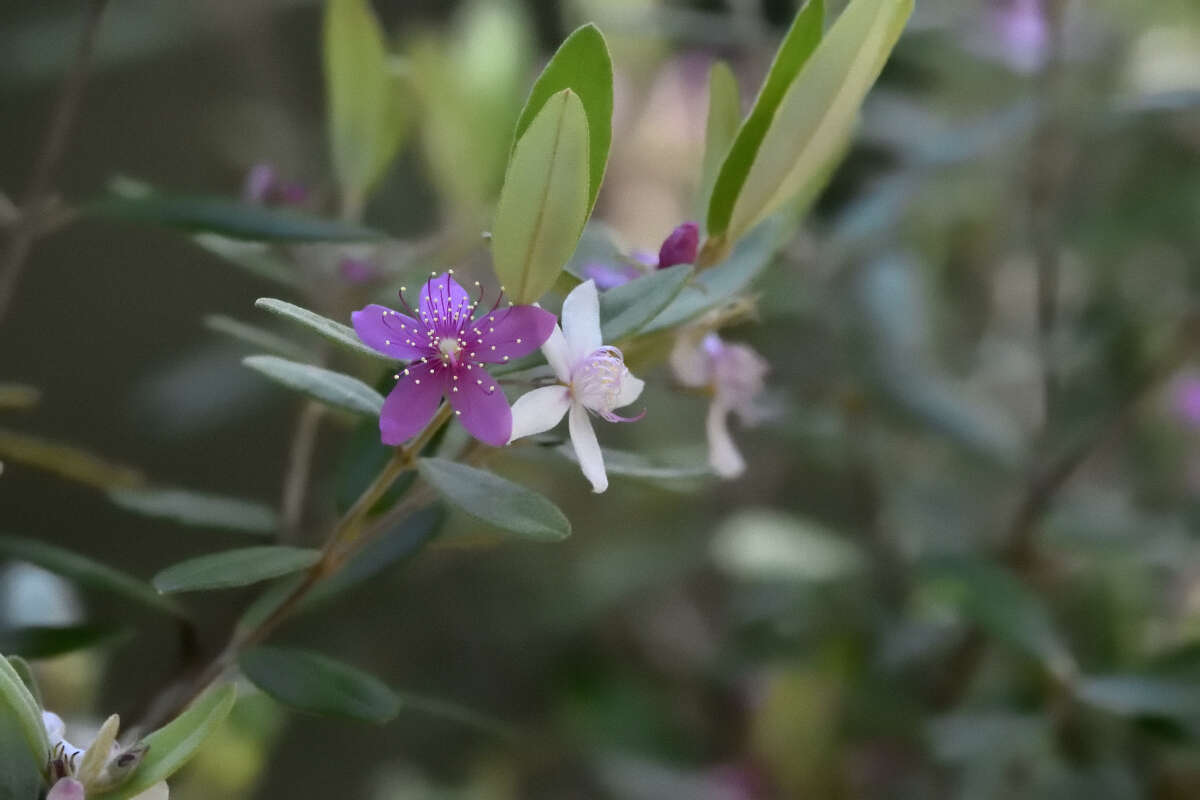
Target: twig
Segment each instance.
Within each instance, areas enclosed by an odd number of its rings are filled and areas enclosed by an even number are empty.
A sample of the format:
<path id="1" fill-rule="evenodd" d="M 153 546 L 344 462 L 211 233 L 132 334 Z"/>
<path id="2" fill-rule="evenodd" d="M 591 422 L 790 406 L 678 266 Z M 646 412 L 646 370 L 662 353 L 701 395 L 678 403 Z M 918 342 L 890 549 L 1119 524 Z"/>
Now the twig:
<path id="1" fill-rule="evenodd" d="M 304 503 L 320 421 L 324 411 L 323 406 L 314 402 L 307 402 L 298 416 L 289 453 L 281 500 L 281 536 L 284 541 L 295 541 L 299 533 L 303 517 Z"/>
<path id="2" fill-rule="evenodd" d="M 21 217 L 11 232 L 9 242 L 0 265 L 0 323 L 4 319 L 33 245 L 43 230 L 43 220 L 53 178 L 61 160 L 84 90 L 101 19 L 109 0 L 90 0 L 76 57 L 60 88 L 41 150 L 36 158 L 21 209 Z"/>

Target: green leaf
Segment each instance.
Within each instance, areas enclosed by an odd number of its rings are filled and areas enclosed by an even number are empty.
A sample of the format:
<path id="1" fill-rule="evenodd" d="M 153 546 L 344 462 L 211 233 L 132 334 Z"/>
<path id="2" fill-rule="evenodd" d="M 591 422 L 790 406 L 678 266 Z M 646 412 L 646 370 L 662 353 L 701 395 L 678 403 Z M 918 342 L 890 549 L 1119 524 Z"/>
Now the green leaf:
<path id="1" fill-rule="evenodd" d="M 922 569 L 920 598 L 931 605 L 952 610 L 978 625 L 990 635 L 1015 647 L 1038 659 L 1053 673 L 1066 679 L 1076 672 L 1075 661 L 1057 631 L 1046 608 L 1035 592 L 1009 570 L 991 563 L 963 558 L 948 557 L 929 562 Z"/>
<path id="2" fill-rule="evenodd" d="M 418 462 L 419 473 L 452 504 L 476 518 L 499 528 L 534 539 L 544 541 L 558 541 L 570 535 L 570 523 L 557 507 L 540 494 L 488 472 L 447 460 L 423 457 Z"/>
<path id="3" fill-rule="evenodd" d="M 400 711 L 400 700 L 390 688 L 373 676 L 327 657 L 310 652 L 273 647 L 256 647 L 243 654 L 239 661 L 240 667 L 248 679 L 270 696 L 289 707 L 312 714 L 338 716 L 378 724 L 391 721 Z"/>
<path id="4" fill-rule="evenodd" d="M 341 184 L 350 194 L 352 204 L 357 204 L 382 176 L 398 151 L 409 126 L 407 97 L 403 83 L 390 73 L 384 33 L 367 0 L 328 0 L 324 19 L 323 50 L 329 128 L 333 162 Z"/>
<path id="5" fill-rule="evenodd" d="M 252 241 L 242 241 L 211 233 L 198 233 L 190 237 L 195 244 L 205 250 L 259 278 L 272 281 L 290 288 L 297 289 L 303 288 L 305 281 L 298 267 L 280 255 L 275 245 Z"/>
<path id="6" fill-rule="evenodd" d="M 601 448 L 606 472 L 610 475 L 616 475 L 668 485 L 672 482 L 689 481 L 714 477 L 712 469 L 705 464 L 674 465 L 658 461 L 641 454 L 607 448 Z M 573 447 L 567 442 L 555 449 L 558 453 L 574 463 L 579 463 Z"/>
<path id="7" fill-rule="evenodd" d="M 698 199 L 698 215 L 703 218 L 707 216 L 713 189 L 719 173 L 737 133 L 741 119 L 741 103 L 737 80 L 727 63 L 720 61 L 714 63 L 709 75 L 709 104 L 706 123 L 705 142 Z"/>
<path id="8" fill-rule="evenodd" d="M 230 684 L 206 693 L 169 724 L 146 737 L 143 741 L 149 748 L 140 765 L 127 782 L 112 790 L 93 797 L 89 794 L 89 800 L 130 800 L 159 782 L 167 779 L 189 761 L 204 742 L 226 718 L 233 707 L 236 699 L 236 687 Z"/>
<path id="9" fill-rule="evenodd" d="M 1092 706 L 1122 716 L 1148 716 L 1191 719 L 1200 718 L 1200 686 L 1193 681 L 1174 680 L 1137 674 L 1082 677 L 1075 685 L 1075 693 L 1079 700 Z"/>
<path id="10" fill-rule="evenodd" d="M 349 351 L 394 365 L 395 361 L 365 345 L 358 337 L 353 328 L 322 316 L 314 312 L 284 301 L 272 298 L 260 298 L 254 303 L 256 307 L 303 326 L 329 341 Z"/>
<path id="11" fill-rule="evenodd" d="M 426 696 L 403 692 L 396 692 L 397 696 L 404 710 L 414 710 L 430 716 L 462 725 L 505 739 L 514 740 L 519 735 L 513 727 L 501 721 L 457 704 Z"/>
<path id="12" fill-rule="evenodd" d="M 8 767 L 7 758 L 9 753 L 23 751 L 34 759 L 39 774 L 49 753 L 50 747 L 42 720 L 40 705 L 24 684 L 19 674 L 6 658 L 0 658 L 0 736 L 9 747 L 1 751 L 6 757 L 3 767 Z M 12 748 L 18 740 L 24 742 L 24 747 Z M 5 769 L 0 769 L 0 776 L 4 773 Z"/>
<path id="13" fill-rule="evenodd" d="M 213 233 L 232 239 L 265 242 L 296 243 L 325 242 L 366 242 L 387 238 L 382 233 L 346 222 L 321 218 L 289 210 L 279 210 L 215 197 L 172 195 L 154 193 L 144 197 L 109 197 L 81 206 L 80 211 L 85 214 L 155 224 L 196 233 Z"/>
<path id="14" fill-rule="evenodd" d="M 553 95 L 569 89 L 580 98 L 586 117 L 588 149 L 588 190 L 587 215 L 594 206 L 604 175 L 612 137 L 613 85 L 613 70 L 607 44 L 598 27 L 589 23 L 577 29 L 564 41 L 536 81 L 517 122 L 513 143 L 514 156 L 518 144 Z"/>
<path id="15" fill-rule="evenodd" d="M 604 342 L 614 343 L 633 335 L 654 318 L 677 296 L 693 273 L 691 265 L 677 265 L 666 269 L 658 270 L 611 289 L 600 294 L 600 317 L 602 321 L 602 338 Z"/>
<path id="16" fill-rule="evenodd" d="M 701 272 L 685 286 L 663 311 L 641 329 L 641 334 L 672 328 L 730 301 L 749 287 L 753 282 L 771 263 L 784 226 L 779 218 L 767 221 L 738 243 L 729 257 L 719 265 Z"/>
<path id="17" fill-rule="evenodd" d="M 790 199 L 804 192 L 805 188 L 826 175 L 831 161 L 843 152 L 864 98 L 879 74 L 912 11 L 913 0 L 852 0 L 778 99 L 766 129 L 754 151 L 746 154 L 736 140 L 717 181 L 708 215 L 708 234 L 734 242 Z"/>
<path id="18" fill-rule="evenodd" d="M 209 329 L 252 346 L 257 350 L 266 350 L 281 356 L 300 360 L 308 358 L 310 354 L 301 347 L 271 331 L 243 322 L 222 314 L 213 314 L 203 317 L 204 326 Z"/>
<path id="19" fill-rule="evenodd" d="M 31 659 L 47 659 L 79 650 L 89 649 L 108 642 L 121 636 L 125 631 L 113 626 L 84 624 L 64 626 L 33 626 L 17 628 L 0 629 L 0 651 L 9 652 Z"/>
<path id="20" fill-rule="evenodd" d="M 44 786 L 41 773 L 49 753 L 49 746 L 37 756 L 30 752 L 25 735 L 21 717 L 0 696 L 0 751 L 4 757 L 0 769 L 0 798 L 7 800 L 33 800 L 40 797 Z"/>
<path id="21" fill-rule="evenodd" d="M 41 690 L 35 674 L 31 666 L 20 656 L 11 655 L 7 657 L 9 664 L 16 673 L 39 707 L 44 707 Z"/>
<path id="22" fill-rule="evenodd" d="M 732 211 L 769 128 L 786 93 L 821 40 L 824 17 L 823 0 L 809 0 L 797 13 L 775 56 L 751 111 L 736 132 L 731 143 L 727 142 L 713 185 L 707 216 L 707 228 L 710 236 L 722 234 L 728 224 Z M 722 78 L 721 91 L 728 93 L 732 74 Z M 718 108 L 725 116 L 718 124 L 722 127 L 728 124 L 728 108 Z M 710 107 L 709 125 L 714 123 Z M 735 101 L 737 88 L 734 82 L 733 87 Z M 714 67 L 713 85 L 717 82 Z M 727 106 L 729 98 L 724 96 L 723 101 Z M 706 143 L 706 161 L 709 156 Z"/>
<path id="23" fill-rule="evenodd" d="M 369 386 L 355 378 L 338 372 L 269 355 L 258 355 L 244 358 L 242 364 L 287 387 L 300 392 L 328 406 L 371 417 L 378 417 L 384 401 L 383 397 Z"/>
<path id="24" fill-rule="evenodd" d="M 70 580 L 81 586 L 103 592 L 117 595 L 152 609 L 178 615 L 182 613 L 178 606 L 172 599 L 161 597 L 145 582 L 74 552 L 41 541 L 11 536 L 0 536 L 0 554 L 31 563 Z"/>
<path id="25" fill-rule="evenodd" d="M 136 469 L 108 461 L 74 446 L 22 433 L 0 429 L 0 460 L 13 462 L 34 467 L 78 483 L 99 488 L 140 485 L 144 480 L 142 474 Z"/>
<path id="26" fill-rule="evenodd" d="M 146 516 L 169 519 L 184 525 L 229 530 L 254 534 L 272 534 L 279 526 L 278 514 L 270 507 L 253 501 L 171 488 L 111 489 L 108 494 L 111 501 L 122 508 Z"/>
<path id="27" fill-rule="evenodd" d="M 162 570 L 153 578 L 153 584 L 160 593 L 172 593 L 241 587 L 307 569 L 321 559 L 320 550 L 282 546 L 259 546 L 225 551 L 190 559 Z"/>
<path id="28" fill-rule="evenodd" d="M 576 247 L 588 215 L 588 123 L 578 95 L 567 89 L 552 96 L 545 104 L 516 144 L 508 166 L 494 221 L 492 247 L 496 274 L 516 303 L 534 302 L 551 288 Z"/>

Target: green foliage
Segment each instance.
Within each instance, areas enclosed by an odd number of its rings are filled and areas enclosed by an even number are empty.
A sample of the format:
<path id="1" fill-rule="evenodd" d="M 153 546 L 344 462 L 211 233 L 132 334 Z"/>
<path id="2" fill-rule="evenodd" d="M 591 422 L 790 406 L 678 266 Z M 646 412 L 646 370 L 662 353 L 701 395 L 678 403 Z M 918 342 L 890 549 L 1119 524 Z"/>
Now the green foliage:
<path id="1" fill-rule="evenodd" d="M 206 315 L 203 321 L 205 327 L 243 343 L 250 345 L 256 350 L 266 350 L 276 355 L 294 360 L 305 360 L 311 357 L 307 351 L 289 340 L 270 331 L 238 320 L 223 314 Z"/>
<path id="2" fill-rule="evenodd" d="M 322 316 L 316 313 L 282 300 L 271 298 L 258 298 L 254 306 L 302 326 L 347 351 L 390 363 L 395 363 L 382 354 L 363 344 L 351 327 Z"/>
<path id="3" fill-rule="evenodd" d="M 323 48 L 329 131 L 333 163 L 346 196 L 344 203 L 349 210 L 358 208 L 370 190 L 381 178 L 398 151 L 408 130 L 411 117 L 409 92 L 403 79 L 389 69 L 384 33 L 367 0 L 327 0 L 323 36 Z"/>
<path id="4" fill-rule="evenodd" d="M 115 463 L 75 446 L 19 432 L 0 429 L 0 459 L 30 466 L 52 473 L 67 480 L 101 489 L 136 486 L 144 481 L 142 474 L 134 468 Z"/>
<path id="5" fill-rule="evenodd" d="M 320 550 L 283 546 L 259 546 L 226 551 L 193 558 L 160 571 L 153 579 L 153 586 L 163 594 L 241 587 L 301 571 L 317 563 L 321 557 Z"/>
<path id="6" fill-rule="evenodd" d="M 580 99 L 586 116 L 588 179 L 588 193 L 587 214 L 593 208 L 605 173 L 612 135 L 613 87 L 613 71 L 607 44 L 600 30 L 592 24 L 586 24 L 575 31 L 562 43 L 535 83 L 518 119 L 513 140 L 514 157 L 518 145 L 551 98 L 565 90 L 569 90 Z"/>
<path id="7" fill-rule="evenodd" d="M 373 389 L 355 378 L 338 372 L 269 355 L 259 355 L 243 358 L 243 364 L 286 387 L 302 393 L 332 408 L 370 417 L 377 417 L 385 399 Z"/>
<path id="8" fill-rule="evenodd" d="M 418 463 L 420 474 L 451 504 L 480 520 L 501 529 L 538 541 L 558 541 L 570 535 L 571 526 L 564 514 L 546 498 L 522 486 L 485 471 L 455 462 L 433 458 L 421 458 Z"/>
<path id="9" fill-rule="evenodd" d="M 294 709 L 314 714 L 338 716 L 381 725 L 394 718 L 400 711 L 400 700 L 386 685 L 373 676 L 327 657 L 305 651 L 261 646 L 245 652 L 238 661 L 243 673 L 257 686 L 274 699 Z"/>
<path id="10" fill-rule="evenodd" d="M 588 216 L 588 122 L 579 96 L 565 88 L 546 101 L 529 127 L 516 142 L 498 203 L 493 231 L 493 257 L 496 274 L 516 303 L 529 303 L 537 300 L 554 284 L 575 248 Z"/>
<path id="11" fill-rule="evenodd" d="M 728 64 L 722 60 L 714 63 L 709 76 L 708 108 L 705 132 L 705 140 L 699 188 L 697 195 L 697 217 L 706 218 L 718 175 L 737 134 L 741 121 L 741 101 L 737 80 Z M 800 22 L 799 14 L 793 28 Z"/>
<path id="12" fill-rule="evenodd" d="M 168 778 L 186 764 L 224 721 L 234 706 L 237 692 L 234 685 L 226 685 L 207 692 L 170 723 L 146 737 L 143 741 L 148 747 L 146 755 L 130 779 L 113 790 L 96 795 L 96 800 L 130 800 L 159 782 Z"/>
<path id="13" fill-rule="evenodd" d="M 683 264 L 652 272 L 604 292 L 600 296 L 600 315 L 602 323 L 602 339 L 606 342 L 617 342 L 635 334 L 653 319 L 677 297 L 694 272 L 691 266 Z"/>
<path id="14" fill-rule="evenodd" d="M 39 775 L 49 753 L 50 747 L 42 721 L 40 706 L 23 682 L 19 674 L 6 658 L 0 658 L 0 741 L 6 745 L 4 769 L 0 769 L 0 780 L 22 785 L 28 780 L 26 757 L 32 762 L 35 773 Z M 12 760 L 12 773 L 8 773 L 10 756 Z M 0 789 L 6 785 L 0 782 Z"/>
<path id="15" fill-rule="evenodd" d="M 33 626 L 0 630 L 0 651 L 10 652 L 30 659 L 46 659 L 73 652 L 92 648 L 109 643 L 127 633 L 124 629 L 107 625 L 84 624 L 64 626 Z"/>
<path id="16" fill-rule="evenodd" d="M 182 525 L 228 530 L 251 534 L 271 534 L 277 530 L 279 523 L 278 516 L 272 508 L 253 501 L 173 488 L 137 488 L 133 489 L 113 489 L 108 492 L 109 499 L 123 509 L 146 516 L 167 519 Z"/>
<path id="17" fill-rule="evenodd" d="M 0 554 L 29 562 L 68 579 L 84 587 L 119 596 L 154 610 L 174 614 L 182 613 L 176 603 L 169 598 L 161 597 L 145 582 L 72 551 L 41 541 L 4 535 L 0 539 Z"/>
<path id="18" fill-rule="evenodd" d="M 40 686 L 34 673 L 31 666 L 22 658 L 16 655 L 11 655 L 6 658 L 10 665 L 17 674 L 39 707 L 44 707 Z"/>

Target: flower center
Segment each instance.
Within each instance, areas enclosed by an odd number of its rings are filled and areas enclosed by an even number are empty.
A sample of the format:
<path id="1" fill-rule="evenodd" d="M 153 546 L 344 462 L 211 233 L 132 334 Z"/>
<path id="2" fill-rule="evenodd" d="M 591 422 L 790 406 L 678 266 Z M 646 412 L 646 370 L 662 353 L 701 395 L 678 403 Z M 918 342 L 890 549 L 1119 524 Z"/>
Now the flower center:
<path id="1" fill-rule="evenodd" d="M 572 372 L 571 388 L 575 398 L 587 408 L 602 415 L 612 412 L 617 406 L 622 386 L 622 379 L 625 369 L 621 352 L 615 347 L 605 346 L 593 352 L 579 363 Z"/>
<path id="2" fill-rule="evenodd" d="M 455 358 L 462 349 L 461 343 L 454 337 L 441 337 L 438 342 L 437 347 L 441 354 L 444 361 Z"/>

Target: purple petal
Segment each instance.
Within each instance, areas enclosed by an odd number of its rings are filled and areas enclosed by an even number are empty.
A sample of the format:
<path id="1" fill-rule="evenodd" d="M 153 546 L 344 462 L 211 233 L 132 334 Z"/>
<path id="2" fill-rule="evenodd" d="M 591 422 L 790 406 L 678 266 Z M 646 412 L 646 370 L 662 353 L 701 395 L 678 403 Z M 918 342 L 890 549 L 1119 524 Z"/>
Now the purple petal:
<path id="1" fill-rule="evenodd" d="M 476 367 L 470 370 L 464 369 L 458 370 L 459 380 L 448 380 L 447 395 L 460 422 L 472 436 L 484 443 L 496 447 L 501 447 L 507 444 L 511 436 L 512 426 L 511 411 L 504 393 L 492 377 L 483 369 Z"/>
<path id="2" fill-rule="evenodd" d="M 415 364 L 410 367 L 385 400 L 380 416 L 381 438 L 384 444 L 394 446 L 402 444 L 424 428 L 434 415 L 445 392 L 447 372 L 440 368 L 434 368 L 430 375 L 430 368 L 421 364 Z"/>
<path id="3" fill-rule="evenodd" d="M 499 363 L 526 355 L 541 346 L 553 332 L 556 320 L 554 315 L 540 308 L 532 306 L 513 306 L 503 309 L 499 309 L 476 321 L 464 331 L 475 340 L 468 339 L 468 353 L 474 353 L 472 360 L 493 363 Z"/>
<path id="4" fill-rule="evenodd" d="M 248 170 L 244 182 L 242 194 L 242 199 L 247 203 L 259 205 L 266 204 L 276 184 L 276 171 L 269 163 L 259 163 L 254 165 Z"/>
<path id="5" fill-rule="evenodd" d="M 470 314 L 471 299 L 467 291 L 452 278 L 448 272 L 429 279 L 423 284 L 420 292 L 418 309 L 422 319 L 427 325 L 447 334 L 455 333 L 460 325 L 454 315 L 458 314 L 458 319 Z"/>
<path id="6" fill-rule="evenodd" d="M 361 340 L 371 348 L 392 358 L 399 360 L 415 360 L 426 354 L 428 346 L 423 326 L 410 317 L 377 304 L 372 304 L 352 313 L 352 323 L 355 331 Z"/>
<path id="7" fill-rule="evenodd" d="M 624 284 L 638 277 L 642 274 L 637 268 L 631 265 L 611 266 L 599 262 L 587 264 L 582 270 L 583 279 L 592 279 L 601 292 Z"/>
<path id="8" fill-rule="evenodd" d="M 699 244 L 699 228 L 696 222 L 685 222 L 674 229 L 663 243 L 659 251 L 658 268 L 662 269 L 680 264 L 692 264 L 695 260 Z"/>

